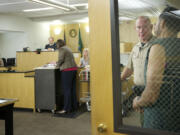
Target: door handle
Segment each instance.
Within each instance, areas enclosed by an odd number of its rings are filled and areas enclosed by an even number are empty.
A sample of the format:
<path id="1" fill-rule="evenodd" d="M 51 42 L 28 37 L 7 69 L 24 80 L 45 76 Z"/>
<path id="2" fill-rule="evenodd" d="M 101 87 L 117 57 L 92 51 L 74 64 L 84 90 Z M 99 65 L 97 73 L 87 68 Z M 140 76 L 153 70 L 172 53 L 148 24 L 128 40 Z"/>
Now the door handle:
<path id="1" fill-rule="evenodd" d="M 100 123 L 97 128 L 98 132 L 103 133 L 107 131 L 107 126 L 102 123 Z"/>

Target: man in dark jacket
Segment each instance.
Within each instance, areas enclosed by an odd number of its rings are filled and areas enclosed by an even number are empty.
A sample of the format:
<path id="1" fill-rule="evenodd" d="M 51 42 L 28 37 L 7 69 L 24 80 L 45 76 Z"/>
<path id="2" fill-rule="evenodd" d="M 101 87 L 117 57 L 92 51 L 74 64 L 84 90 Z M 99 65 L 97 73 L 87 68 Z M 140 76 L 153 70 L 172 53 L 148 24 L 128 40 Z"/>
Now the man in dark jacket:
<path id="1" fill-rule="evenodd" d="M 53 51 L 57 49 L 56 44 L 55 42 L 54 44 L 54 38 L 53 37 L 49 37 L 48 40 L 49 40 L 49 44 L 46 45 L 45 48 L 46 49 L 49 51 Z"/>

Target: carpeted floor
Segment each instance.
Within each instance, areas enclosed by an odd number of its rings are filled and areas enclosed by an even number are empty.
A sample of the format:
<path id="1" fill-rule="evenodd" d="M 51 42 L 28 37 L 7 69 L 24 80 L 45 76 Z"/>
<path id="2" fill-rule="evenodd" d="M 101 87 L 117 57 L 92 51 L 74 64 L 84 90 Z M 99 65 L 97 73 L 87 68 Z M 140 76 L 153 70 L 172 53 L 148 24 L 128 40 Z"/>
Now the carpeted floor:
<path id="1" fill-rule="evenodd" d="M 90 117 L 90 113 L 88 112 L 86 112 L 80 115 L 76 118 L 70 119 L 72 118 L 65 118 L 57 117 L 53 117 L 52 113 L 48 112 L 38 113 L 29 112 L 19 111 L 15 111 L 14 114 L 14 135 L 89 135 L 91 134 Z M 2 120 L 0 120 L 0 135 L 5 135 L 4 130 L 5 126 L 4 125 L 4 121 Z"/>
<path id="2" fill-rule="evenodd" d="M 83 106 L 79 107 L 79 109 L 75 111 L 63 114 L 56 113 L 52 116 L 57 117 L 71 118 L 76 118 L 83 114 L 83 113 L 87 112 L 87 110 L 86 106 Z"/>
<path id="3" fill-rule="evenodd" d="M 131 111 L 131 113 L 130 111 L 126 117 L 123 117 L 123 124 L 126 125 L 130 126 L 141 127 L 140 120 L 140 113 L 139 112 Z"/>

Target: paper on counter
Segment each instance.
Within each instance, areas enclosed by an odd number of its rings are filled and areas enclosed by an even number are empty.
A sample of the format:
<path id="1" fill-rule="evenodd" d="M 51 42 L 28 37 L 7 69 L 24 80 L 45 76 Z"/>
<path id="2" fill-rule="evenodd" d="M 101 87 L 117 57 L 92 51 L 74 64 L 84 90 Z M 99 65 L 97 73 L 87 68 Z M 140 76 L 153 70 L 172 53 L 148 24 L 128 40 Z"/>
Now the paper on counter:
<path id="1" fill-rule="evenodd" d="M 46 65 L 39 67 L 33 68 L 36 69 L 57 69 L 56 65 L 54 64 L 46 64 Z"/>
<path id="2" fill-rule="evenodd" d="M 37 69 L 56 69 L 56 67 L 36 67 L 38 68 L 34 68 Z"/>
<path id="3" fill-rule="evenodd" d="M 74 57 L 77 58 L 79 57 L 79 53 L 73 53 Z"/>
<path id="4" fill-rule="evenodd" d="M 6 100 L 2 99 L 4 100 L 0 99 L 0 104 L 6 102 L 8 100 Z"/>

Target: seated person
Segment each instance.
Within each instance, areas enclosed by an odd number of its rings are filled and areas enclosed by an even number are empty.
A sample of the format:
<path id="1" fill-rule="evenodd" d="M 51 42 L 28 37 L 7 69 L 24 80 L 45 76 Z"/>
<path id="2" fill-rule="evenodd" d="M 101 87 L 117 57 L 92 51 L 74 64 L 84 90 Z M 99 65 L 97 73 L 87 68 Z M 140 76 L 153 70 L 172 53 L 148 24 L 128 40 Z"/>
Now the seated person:
<path id="1" fill-rule="evenodd" d="M 0 58 L 0 67 L 4 67 L 4 63 L 2 58 Z"/>
<path id="2" fill-rule="evenodd" d="M 80 64 L 79 65 L 80 67 L 84 67 L 88 65 L 89 65 L 89 52 L 88 48 L 84 48 L 83 53 L 83 55 L 81 59 L 80 60 Z"/>
<path id="3" fill-rule="evenodd" d="M 46 49 L 49 51 L 53 51 L 56 50 L 57 46 L 56 48 L 56 43 L 54 43 L 54 38 L 53 37 L 49 37 L 48 40 L 49 40 L 49 44 L 46 45 L 45 48 Z"/>

